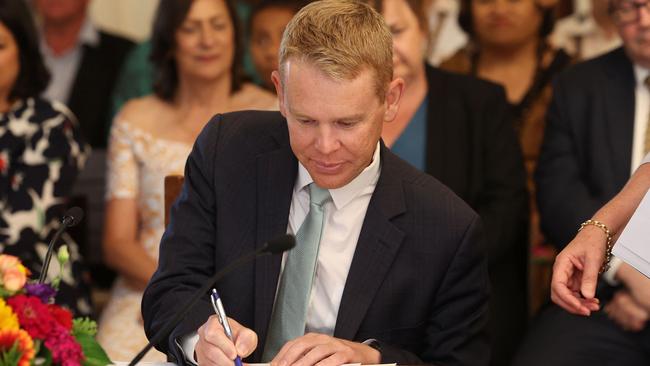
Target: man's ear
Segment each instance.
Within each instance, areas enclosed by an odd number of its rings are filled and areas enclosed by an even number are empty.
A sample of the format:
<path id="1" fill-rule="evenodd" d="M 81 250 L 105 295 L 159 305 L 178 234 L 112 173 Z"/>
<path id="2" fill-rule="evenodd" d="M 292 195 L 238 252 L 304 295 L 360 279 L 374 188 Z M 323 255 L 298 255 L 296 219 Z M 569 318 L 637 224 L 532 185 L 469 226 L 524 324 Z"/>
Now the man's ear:
<path id="1" fill-rule="evenodd" d="M 391 122 L 396 118 L 403 93 L 404 89 L 404 83 L 403 79 L 398 77 L 392 80 L 387 90 L 385 97 L 386 110 L 384 116 L 384 122 Z"/>
<path id="2" fill-rule="evenodd" d="M 283 87 L 281 77 L 278 70 L 274 70 L 271 75 L 271 79 L 274 85 L 278 99 L 280 111 L 282 115 L 286 118 L 286 112 L 285 99 Z"/>

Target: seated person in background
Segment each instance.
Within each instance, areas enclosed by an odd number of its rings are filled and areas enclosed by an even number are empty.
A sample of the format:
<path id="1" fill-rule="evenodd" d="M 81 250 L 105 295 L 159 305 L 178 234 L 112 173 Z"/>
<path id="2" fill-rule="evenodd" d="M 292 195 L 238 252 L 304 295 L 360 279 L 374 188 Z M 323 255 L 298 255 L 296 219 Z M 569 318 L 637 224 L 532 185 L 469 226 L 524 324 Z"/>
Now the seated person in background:
<path id="1" fill-rule="evenodd" d="M 620 46 L 621 41 L 610 13 L 610 0 L 582 0 L 581 3 L 588 5 L 585 9 L 576 9 L 575 13 L 565 18 L 558 20 L 552 34 L 550 36 L 550 41 L 554 46 L 564 49 L 574 57 L 581 60 L 588 59 L 604 54 Z"/>
<path id="2" fill-rule="evenodd" d="M 85 142 L 73 114 L 61 103 L 46 101 L 38 97 L 48 84 L 49 76 L 39 51 L 37 33 L 28 9 L 23 0 L 5 0 L 0 3 L 0 252 L 18 256 L 35 277 L 40 275 L 48 244 L 59 227 L 72 186 L 91 148 Z M 49 267 L 48 282 L 61 273 L 62 279 L 57 296 L 57 303 L 67 306 L 78 316 L 92 315 L 86 271 L 82 263 L 77 244 L 65 233 L 60 241 L 68 245 L 71 262 L 62 269 L 54 263 Z"/>
<path id="3" fill-rule="evenodd" d="M 110 97 L 125 57 L 134 45 L 131 41 L 96 28 L 88 14 L 89 0 L 32 0 L 33 7 L 40 20 L 41 47 L 47 66 L 54 77 L 44 93 L 45 98 L 62 102 L 69 106 L 78 119 L 84 135 L 93 148 L 106 148 L 107 135 L 110 124 Z"/>
<path id="4" fill-rule="evenodd" d="M 543 136 L 546 110 L 552 94 L 551 81 L 553 77 L 570 63 L 570 58 L 563 50 L 553 48 L 546 40 L 553 28 L 553 8 L 543 0 L 462 0 L 459 15 L 459 22 L 470 37 L 469 45 L 441 64 L 442 69 L 472 75 L 495 82 L 504 86 L 507 99 L 512 108 L 514 127 L 518 135 L 526 168 L 529 195 L 530 223 L 530 243 L 533 248 L 546 243 L 539 227 L 539 216 L 535 199 L 535 188 L 533 176 L 538 157 Z"/>
<path id="5" fill-rule="evenodd" d="M 109 147 L 109 164 L 105 230 L 103 246 L 106 263 L 119 273 L 112 290 L 111 297 L 100 319 L 98 339 L 113 360 L 130 360 L 146 343 L 140 312 L 142 291 L 156 268 L 159 244 L 164 228 L 164 176 L 171 174 L 180 174 L 197 135 L 210 117 L 216 113 L 245 109 L 277 109 L 277 101 L 273 95 L 251 84 L 242 82 L 239 62 L 242 48 L 232 2 L 223 0 L 161 0 L 155 16 L 152 35 L 152 58 L 156 66 L 157 76 L 154 95 L 134 100 L 126 104 L 113 123 Z M 164 360 L 164 355 L 151 353 L 150 359 Z"/>
<path id="6" fill-rule="evenodd" d="M 79 176 L 72 190 L 73 201 L 85 209 L 85 217 L 81 224 L 70 231 L 71 235 L 77 240 L 90 268 L 93 285 L 103 284 L 107 286 L 112 278 L 103 265 L 100 254 L 103 219 L 106 172 L 106 150 L 107 138 L 110 122 L 110 97 L 126 55 L 133 46 L 131 41 L 99 29 L 94 24 L 88 12 L 90 0 L 32 0 L 27 2 L 32 4 L 39 21 L 41 37 L 40 48 L 53 79 L 42 95 L 48 99 L 65 103 L 77 117 L 82 133 L 93 149 L 88 158 L 85 168 Z"/>
<path id="7" fill-rule="evenodd" d="M 255 68 L 264 88 L 270 91 L 275 92 L 271 77 L 271 72 L 278 69 L 278 53 L 283 32 L 287 24 L 298 10 L 307 3 L 307 0 L 300 1 L 292 0 L 263 0 L 253 8 L 250 16 L 249 31 L 250 52 Z"/>
<path id="8" fill-rule="evenodd" d="M 620 191 L 650 149 L 647 138 L 650 95 L 647 84 L 650 73 L 650 45 L 645 40 L 650 34 L 650 7 L 648 3 L 641 4 L 633 0 L 613 0 L 614 20 L 624 46 L 606 54 L 574 66 L 559 76 L 554 85 L 554 96 L 548 112 L 548 121 L 536 176 L 541 223 L 547 238 L 561 249 L 573 239 L 582 222 L 588 226 L 583 229 L 590 233 L 600 229 L 585 222 Z M 595 312 L 589 317 L 573 315 L 554 305 L 544 310 L 533 324 L 518 355 L 516 365 L 528 366 L 543 365 L 650 365 L 650 330 L 648 326 L 650 281 L 628 265 L 614 258 L 610 269 L 601 278 L 598 288 L 598 296 L 605 311 Z"/>
<path id="9" fill-rule="evenodd" d="M 385 125 L 381 137 L 394 153 L 421 170 L 432 175 L 450 188 L 479 214 L 485 226 L 491 287 L 489 328 L 491 332 L 493 365 L 507 365 L 524 333 L 528 315 L 527 298 L 527 207 L 526 178 L 523 162 L 502 87 L 468 76 L 454 74 L 428 66 L 424 59 L 423 46 L 427 41 L 427 23 L 422 0 L 385 0 L 375 2 L 393 33 L 393 64 L 395 76 L 405 79 L 405 89 L 395 121 Z"/>
<path id="10" fill-rule="evenodd" d="M 171 221 L 162 239 L 159 266 L 145 292 L 142 309 L 148 337 L 158 333 L 195 290 L 214 273 L 234 259 L 285 232 L 297 234 L 297 248 L 281 256 L 261 257 L 216 284 L 231 318 L 236 346 L 227 338 L 213 312 L 207 294 L 158 347 L 184 365 L 196 356 L 200 365 L 231 365 L 237 353 L 249 362 L 272 361 L 277 364 L 364 363 L 396 362 L 401 364 L 488 365 L 489 349 L 485 334 L 488 306 L 487 261 L 481 242 L 480 218 L 461 200 L 434 178 L 417 170 L 390 152 L 380 140 L 383 123 L 395 119 L 404 85 L 402 78 L 393 78 L 391 34 L 380 14 L 359 1 L 319 1 L 302 8 L 287 26 L 280 51 L 279 71 L 272 73 L 282 112 L 236 112 L 214 117 L 200 135 L 187 162 L 182 193 L 172 209 Z"/>

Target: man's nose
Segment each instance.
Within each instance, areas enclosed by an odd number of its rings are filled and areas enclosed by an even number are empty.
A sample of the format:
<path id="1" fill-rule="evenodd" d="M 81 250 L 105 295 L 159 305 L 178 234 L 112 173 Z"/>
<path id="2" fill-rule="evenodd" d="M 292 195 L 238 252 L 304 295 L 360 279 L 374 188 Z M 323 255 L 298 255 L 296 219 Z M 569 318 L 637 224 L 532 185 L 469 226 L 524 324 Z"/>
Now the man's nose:
<path id="1" fill-rule="evenodd" d="M 330 126 L 319 126 L 318 131 L 318 135 L 316 139 L 316 143 L 315 147 L 321 154 L 326 155 L 331 153 L 335 151 L 340 147 L 340 143 L 336 135 L 336 134 Z"/>

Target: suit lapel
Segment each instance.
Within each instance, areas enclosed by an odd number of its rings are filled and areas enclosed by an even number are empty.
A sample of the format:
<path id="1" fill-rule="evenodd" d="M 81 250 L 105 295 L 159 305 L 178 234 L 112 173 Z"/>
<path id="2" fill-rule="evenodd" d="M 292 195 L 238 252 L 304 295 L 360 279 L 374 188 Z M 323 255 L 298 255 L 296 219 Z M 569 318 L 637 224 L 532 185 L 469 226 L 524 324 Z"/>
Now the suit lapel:
<path id="1" fill-rule="evenodd" d="M 257 245 L 258 249 L 263 243 L 280 235 L 286 233 L 293 188 L 295 183 L 297 171 L 297 161 L 287 142 L 282 148 L 271 153 L 259 156 L 257 164 L 257 193 L 258 197 L 257 220 Z M 255 263 L 255 307 L 254 328 L 259 337 L 259 341 L 262 346 L 257 349 L 253 359 L 259 359 L 261 356 L 273 305 L 281 263 L 281 255 L 260 257 Z"/>
<path id="2" fill-rule="evenodd" d="M 392 223 L 390 219 L 406 211 L 404 192 L 401 179 L 402 174 L 394 169 L 395 157 L 382 145 L 382 168 L 381 175 L 369 204 L 348 275 L 342 297 L 338 313 L 334 336 L 345 339 L 354 339 L 359 327 L 379 288 L 388 272 L 404 238 L 404 233 Z"/>
<path id="3" fill-rule="evenodd" d="M 612 154 L 610 161 L 616 163 L 611 166 L 616 173 L 616 177 L 622 180 L 621 185 L 629 178 L 635 115 L 635 88 L 636 82 L 632 65 L 621 47 L 609 60 L 605 68 L 607 77 L 609 81 L 606 88 L 600 88 L 606 92 L 605 100 L 606 106 L 606 123 L 607 133 Z"/>

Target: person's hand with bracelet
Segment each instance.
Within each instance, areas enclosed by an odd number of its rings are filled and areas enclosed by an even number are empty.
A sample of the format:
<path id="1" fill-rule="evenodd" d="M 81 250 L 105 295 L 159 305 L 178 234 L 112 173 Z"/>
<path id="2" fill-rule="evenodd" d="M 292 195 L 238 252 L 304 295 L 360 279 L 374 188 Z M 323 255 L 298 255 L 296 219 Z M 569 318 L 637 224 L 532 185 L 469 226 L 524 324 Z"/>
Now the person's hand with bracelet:
<path id="1" fill-rule="evenodd" d="M 613 240 L 613 234 L 605 224 L 596 220 L 587 220 L 581 226 L 577 235 L 557 257 L 554 266 L 551 287 L 551 297 L 554 302 L 568 311 L 574 314 L 589 316 L 592 312 L 600 309 L 599 301 L 595 296 L 596 285 L 598 280 L 599 270 L 605 270 L 611 257 L 611 248 Z"/>

